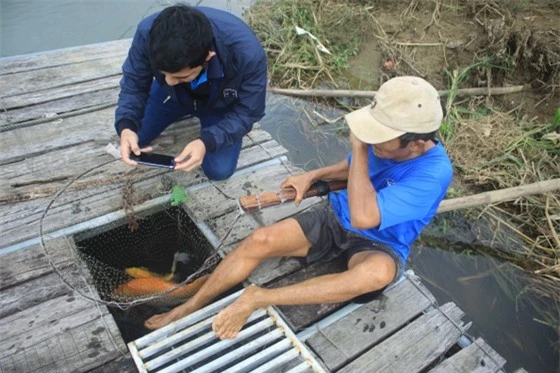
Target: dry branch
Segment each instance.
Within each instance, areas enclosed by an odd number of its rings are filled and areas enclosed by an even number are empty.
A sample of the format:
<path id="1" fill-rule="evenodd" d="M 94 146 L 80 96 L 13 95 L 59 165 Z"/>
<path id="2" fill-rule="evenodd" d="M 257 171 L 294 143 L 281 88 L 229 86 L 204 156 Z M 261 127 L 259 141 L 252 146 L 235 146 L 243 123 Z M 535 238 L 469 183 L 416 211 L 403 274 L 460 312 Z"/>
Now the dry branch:
<path id="1" fill-rule="evenodd" d="M 300 97 L 357 97 L 372 98 L 376 93 L 376 91 L 341 90 L 317 89 L 299 90 L 301 89 L 288 89 L 272 87 L 268 87 L 268 91 L 274 93 Z M 489 88 L 485 87 L 477 88 L 467 88 L 457 90 L 457 96 L 495 95 L 502 95 L 520 92 L 531 89 L 531 85 L 517 85 L 519 86 L 501 87 L 497 87 Z M 446 96 L 450 93 L 450 90 L 442 90 L 437 92 L 443 97 Z"/>
<path id="2" fill-rule="evenodd" d="M 530 184 L 493 191 L 485 192 L 470 196 L 445 200 L 441 203 L 438 209 L 438 213 L 463 208 L 471 207 L 483 204 L 489 204 L 513 200 L 517 198 L 529 195 L 545 193 L 560 189 L 560 178 L 543 181 Z"/>

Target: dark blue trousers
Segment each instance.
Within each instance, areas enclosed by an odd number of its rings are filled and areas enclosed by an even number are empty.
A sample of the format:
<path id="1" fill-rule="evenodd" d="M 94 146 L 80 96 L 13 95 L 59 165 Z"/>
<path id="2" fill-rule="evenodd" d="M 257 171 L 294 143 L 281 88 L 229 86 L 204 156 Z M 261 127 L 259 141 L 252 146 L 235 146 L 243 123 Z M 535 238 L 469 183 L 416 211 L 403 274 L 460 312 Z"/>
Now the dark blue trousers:
<path id="1" fill-rule="evenodd" d="M 146 146 L 158 136 L 171 124 L 183 117 L 188 115 L 192 115 L 198 117 L 201 124 L 201 128 L 212 126 L 221 121 L 225 114 L 225 111 L 195 112 L 182 106 L 178 103 L 170 99 L 166 100 L 168 96 L 155 79 L 152 84 L 145 111 L 142 123 L 142 127 L 138 134 L 139 140 L 139 145 L 142 147 Z M 242 139 L 240 139 L 231 146 L 212 152 L 207 152 L 203 160 L 202 168 L 208 178 L 214 180 L 223 180 L 229 178 L 234 172 L 236 168 L 242 144 Z"/>

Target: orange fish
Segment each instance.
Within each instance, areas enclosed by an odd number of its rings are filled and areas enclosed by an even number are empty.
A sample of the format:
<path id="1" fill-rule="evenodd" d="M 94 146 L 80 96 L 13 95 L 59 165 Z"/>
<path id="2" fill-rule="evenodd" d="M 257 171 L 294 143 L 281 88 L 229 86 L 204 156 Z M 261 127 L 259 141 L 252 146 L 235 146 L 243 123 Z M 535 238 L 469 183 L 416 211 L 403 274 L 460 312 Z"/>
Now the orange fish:
<path id="1" fill-rule="evenodd" d="M 178 284 L 160 277 L 145 277 L 135 278 L 119 286 L 112 292 L 112 296 L 116 298 L 137 298 L 169 292 L 165 296 L 187 299 L 196 293 L 209 277 L 209 273 L 203 276 L 186 285 L 178 287 L 176 290 L 170 291 L 171 289 L 176 288 Z"/>
<path id="2" fill-rule="evenodd" d="M 130 267 L 125 269 L 125 272 L 130 276 L 135 279 L 144 278 L 157 277 L 162 278 L 166 280 L 172 280 L 170 279 L 174 276 L 173 273 L 172 273 L 165 275 L 161 275 L 157 273 L 151 271 L 145 268 L 141 267 Z"/>

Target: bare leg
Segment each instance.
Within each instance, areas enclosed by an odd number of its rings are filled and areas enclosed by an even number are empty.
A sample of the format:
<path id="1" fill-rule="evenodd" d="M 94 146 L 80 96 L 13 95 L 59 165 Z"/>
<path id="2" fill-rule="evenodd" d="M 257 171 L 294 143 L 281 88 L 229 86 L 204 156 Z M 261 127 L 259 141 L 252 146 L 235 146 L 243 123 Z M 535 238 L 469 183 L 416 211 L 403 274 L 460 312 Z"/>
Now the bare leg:
<path id="1" fill-rule="evenodd" d="M 325 275 L 309 279 L 300 283 L 280 288 L 266 289 L 253 286 L 246 288 L 242 295 L 232 304 L 224 309 L 216 316 L 212 327 L 217 336 L 222 339 L 232 339 L 236 337 L 248 318 L 256 309 L 273 305 L 296 305 L 340 302 L 348 300 L 365 293 L 380 289 L 392 281 L 396 272 L 396 267 L 394 261 L 388 254 L 377 251 L 375 252 L 362 252 L 353 256 L 349 264 L 349 270 L 341 273 Z"/>
<path id="2" fill-rule="evenodd" d="M 155 315 L 145 321 L 145 326 L 149 329 L 158 329 L 203 307 L 219 295 L 245 280 L 263 259 L 281 256 L 306 256 L 310 246 L 309 242 L 295 219 L 287 219 L 266 227 L 258 229 L 243 241 L 238 247 L 225 257 L 198 292 L 185 302 L 166 313 Z M 286 232 L 290 232 L 289 236 Z"/>

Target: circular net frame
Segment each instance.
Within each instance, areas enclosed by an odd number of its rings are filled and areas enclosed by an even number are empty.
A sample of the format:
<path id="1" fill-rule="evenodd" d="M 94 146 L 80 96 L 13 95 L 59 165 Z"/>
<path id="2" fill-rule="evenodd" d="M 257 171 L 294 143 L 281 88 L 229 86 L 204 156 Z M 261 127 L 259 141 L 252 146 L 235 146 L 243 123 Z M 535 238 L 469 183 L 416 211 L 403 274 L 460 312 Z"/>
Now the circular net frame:
<path id="1" fill-rule="evenodd" d="M 113 161 L 90 169 L 67 184 L 54 196 L 44 211 L 40 223 L 40 242 L 49 263 L 65 284 L 80 295 L 92 301 L 125 310 L 134 305 L 145 304 L 160 306 L 170 306 L 178 304 L 192 296 L 219 262 L 221 258 L 181 205 L 171 206 L 168 196 L 172 185 L 169 175 L 153 169 L 135 169 L 123 173 L 121 161 Z M 71 224 L 83 226 L 54 236 L 50 232 L 56 228 L 60 231 L 61 220 L 66 221 L 70 214 Z M 135 208 L 151 197 L 162 199 L 161 203 L 141 211 Z M 147 196 L 143 193 L 135 193 L 136 188 L 151 191 Z M 95 183 L 106 180 L 100 189 Z M 102 210 L 105 214 L 96 213 L 95 208 Z M 135 194 L 142 195 L 139 201 Z"/>

